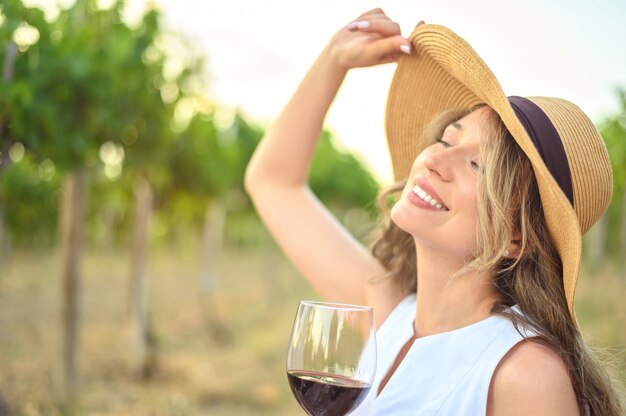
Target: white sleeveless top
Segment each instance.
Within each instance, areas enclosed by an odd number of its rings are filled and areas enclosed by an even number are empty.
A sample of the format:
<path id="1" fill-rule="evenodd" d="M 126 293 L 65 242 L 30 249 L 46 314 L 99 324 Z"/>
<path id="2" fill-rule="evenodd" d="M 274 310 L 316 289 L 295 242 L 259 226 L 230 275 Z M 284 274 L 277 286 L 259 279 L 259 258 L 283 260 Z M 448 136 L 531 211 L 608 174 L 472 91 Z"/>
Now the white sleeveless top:
<path id="1" fill-rule="evenodd" d="M 377 354 L 378 362 L 375 380 L 367 398 L 350 416 L 381 415 L 439 415 L 470 416 L 485 415 L 490 382 L 495 369 L 500 361 L 509 350 L 524 338 L 507 318 L 494 315 L 471 325 L 448 332 L 437 334 L 416 339 L 404 358 L 378 397 L 377 393 L 381 380 L 388 372 L 403 345 L 413 336 L 413 323 L 416 305 L 416 295 L 410 295 L 398 304 L 377 331 Z"/>

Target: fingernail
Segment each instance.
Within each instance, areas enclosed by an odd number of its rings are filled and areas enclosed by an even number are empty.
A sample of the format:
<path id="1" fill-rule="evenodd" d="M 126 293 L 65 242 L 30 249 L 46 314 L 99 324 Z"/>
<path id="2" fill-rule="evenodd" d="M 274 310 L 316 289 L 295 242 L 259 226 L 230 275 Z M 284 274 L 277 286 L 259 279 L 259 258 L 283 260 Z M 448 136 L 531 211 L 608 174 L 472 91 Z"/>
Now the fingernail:
<path id="1" fill-rule="evenodd" d="M 367 21 L 359 21 L 361 22 L 357 22 L 357 28 L 360 29 L 364 29 L 369 27 L 370 25 L 371 24 Z"/>
<path id="2" fill-rule="evenodd" d="M 357 24 L 359 24 L 355 21 L 351 22 L 345 27 L 349 30 L 352 30 L 356 28 L 357 28 Z"/>
<path id="3" fill-rule="evenodd" d="M 404 53 L 406 54 L 410 54 L 411 52 L 411 47 L 408 45 L 404 44 L 400 46 L 400 50 Z"/>

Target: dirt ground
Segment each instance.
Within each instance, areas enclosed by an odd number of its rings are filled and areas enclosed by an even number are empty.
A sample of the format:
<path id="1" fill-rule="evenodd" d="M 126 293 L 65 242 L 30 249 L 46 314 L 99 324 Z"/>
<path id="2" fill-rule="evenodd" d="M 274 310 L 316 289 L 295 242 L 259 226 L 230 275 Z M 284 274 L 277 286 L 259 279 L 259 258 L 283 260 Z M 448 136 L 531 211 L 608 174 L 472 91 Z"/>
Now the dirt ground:
<path id="1" fill-rule="evenodd" d="M 221 261 L 216 296 L 209 304 L 217 308 L 219 320 L 225 329 L 217 340 L 202 305 L 198 281 L 198 251 L 190 245 L 185 249 L 153 248 L 148 264 L 149 300 L 158 354 L 152 367 L 153 377 L 145 382 L 129 374 L 129 333 L 127 317 L 129 258 L 125 252 L 87 254 L 84 266 L 81 305 L 82 313 L 79 362 L 80 374 L 79 398 L 73 413 L 61 406 L 61 300 L 60 268 L 54 254 L 16 253 L 0 267 L 0 395 L 14 415 L 61 415 L 72 414 L 93 416 L 114 415 L 288 415 L 303 414 L 289 391 L 285 373 L 285 353 L 293 318 L 299 299 L 317 297 L 275 248 L 227 248 Z M 598 273 L 582 277 L 577 292 L 577 315 L 584 333 L 616 361 L 621 378 L 626 380 L 626 277 L 610 266 Z"/>

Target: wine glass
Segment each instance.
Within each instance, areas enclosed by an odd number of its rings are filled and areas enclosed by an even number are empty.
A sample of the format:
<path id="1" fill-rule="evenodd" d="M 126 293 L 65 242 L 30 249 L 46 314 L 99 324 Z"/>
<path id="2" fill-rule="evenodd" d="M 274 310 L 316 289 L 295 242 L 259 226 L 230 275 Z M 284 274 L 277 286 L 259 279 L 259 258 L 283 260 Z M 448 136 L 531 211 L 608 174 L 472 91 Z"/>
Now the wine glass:
<path id="1" fill-rule="evenodd" d="M 303 409 L 311 416 L 344 416 L 357 408 L 367 395 L 374 379 L 376 368 L 376 347 L 373 312 L 371 307 L 344 304 L 309 301 L 301 301 L 292 328 L 287 357 L 287 375 L 292 392 Z"/>

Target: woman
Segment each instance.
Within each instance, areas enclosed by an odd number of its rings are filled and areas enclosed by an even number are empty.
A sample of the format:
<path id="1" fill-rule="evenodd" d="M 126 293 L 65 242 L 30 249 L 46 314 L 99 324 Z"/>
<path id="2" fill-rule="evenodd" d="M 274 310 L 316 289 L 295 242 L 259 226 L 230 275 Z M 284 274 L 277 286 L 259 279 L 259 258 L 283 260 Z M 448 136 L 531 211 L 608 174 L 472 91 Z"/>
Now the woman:
<path id="1" fill-rule="evenodd" d="M 464 41 L 446 28 L 420 23 L 409 40 L 402 37 L 398 26 L 379 9 L 367 12 L 338 32 L 330 41 L 256 151 L 246 173 L 246 187 L 260 215 L 288 257 L 320 293 L 329 300 L 373 306 L 377 329 L 379 369 L 368 403 L 357 410 L 360 414 L 497 415 L 621 415 L 622 409 L 617 391 L 582 340 L 573 312 L 573 298 L 580 260 L 581 236 L 603 213 L 611 196 L 611 172 L 604 144 L 590 121 L 574 105 L 559 99 L 506 97 L 486 65 Z M 399 61 L 388 100 L 387 133 L 397 185 L 388 192 L 399 196 L 390 213 L 391 221 L 370 252 L 347 233 L 313 195 L 307 185 L 308 169 L 326 112 L 349 68 Z"/>

